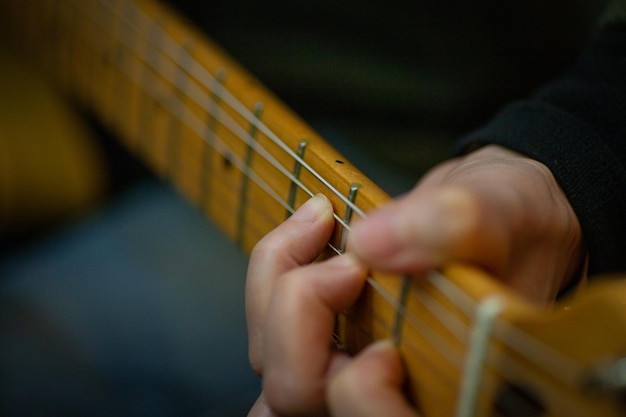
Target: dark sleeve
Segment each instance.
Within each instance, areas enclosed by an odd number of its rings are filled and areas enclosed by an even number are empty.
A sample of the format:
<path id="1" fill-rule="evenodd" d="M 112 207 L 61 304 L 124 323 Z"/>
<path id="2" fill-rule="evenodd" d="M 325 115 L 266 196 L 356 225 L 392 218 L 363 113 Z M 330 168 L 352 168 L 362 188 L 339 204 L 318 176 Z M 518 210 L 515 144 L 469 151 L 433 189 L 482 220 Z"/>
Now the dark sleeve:
<path id="1" fill-rule="evenodd" d="M 562 78 L 548 85 L 528 100 L 513 103 L 503 109 L 484 127 L 460 140 L 457 150 L 461 153 L 486 144 L 498 144 L 526 155 L 547 165 L 566 194 L 579 219 L 589 255 L 589 275 L 626 271 L 626 248 L 623 244 L 626 234 L 626 23 L 603 28 L 577 65 Z"/>

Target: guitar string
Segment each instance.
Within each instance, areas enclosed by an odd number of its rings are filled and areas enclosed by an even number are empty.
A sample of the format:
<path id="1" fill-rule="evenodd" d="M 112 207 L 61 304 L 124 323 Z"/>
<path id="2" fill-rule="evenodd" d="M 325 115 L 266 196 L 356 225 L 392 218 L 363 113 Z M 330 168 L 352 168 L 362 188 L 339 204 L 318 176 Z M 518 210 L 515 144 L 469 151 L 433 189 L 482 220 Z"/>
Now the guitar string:
<path id="1" fill-rule="evenodd" d="M 361 217 L 367 216 L 362 210 L 334 187 L 331 183 L 315 170 L 293 150 L 286 145 L 282 140 L 235 97 L 227 89 L 220 91 L 220 99 L 238 114 L 254 126 L 276 145 L 280 148 L 294 160 L 298 162 L 332 193 Z M 108 9 L 127 25 L 133 29 L 138 35 L 143 37 L 168 58 L 174 62 L 179 58 L 181 53 L 185 55 L 185 51 L 180 52 L 180 46 L 162 27 L 163 35 L 162 43 L 157 45 L 137 27 L 136 23 L 128 20 L 126 16 L 105 0 L 96 0 L 102 5 Z M 195 79 L 206 89 L 215 93 L 212 89 L 215 82 L 214 76 L 198 63 L 192 55 L 188 58 L 191 64 L 184 70 Z M 128 3 L 138 10 L 138 19 L 152 20 L 138 5 L 131 1 Z M 78 3 L 73 0 L 74 5 Z"/>
<path id="2" fill-rule="evenodd" d="M 275 198 L 274 195 L 273 197 Z"/>

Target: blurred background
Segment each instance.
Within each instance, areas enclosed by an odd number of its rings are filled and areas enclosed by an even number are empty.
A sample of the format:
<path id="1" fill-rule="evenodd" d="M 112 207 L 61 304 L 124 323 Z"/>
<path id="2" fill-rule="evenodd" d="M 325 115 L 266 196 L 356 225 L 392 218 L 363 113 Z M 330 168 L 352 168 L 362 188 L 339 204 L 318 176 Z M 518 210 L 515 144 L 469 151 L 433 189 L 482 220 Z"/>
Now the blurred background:
<path id="1" fill-rule="evenodd" d="M 69 102 L 39 76 L 38 69 L 21 60 L 8 45 L 0 45 L 0 362 L 0 415 L 172 415 L 244 416 L 259 389 L 259 380 L 248 370 L 243 294 L 246 258 L 209 223 L 121 147 L 94 117 Z M 571 66 L 591 35 L 605 0 L 495 1 L 468 2 L 445 0 L 434 1 L 228 0 L 170 0 L 171 4 L 220 44 L 362 170 L 394 196 L 409 189 L 430 167 L 450 156 L 454 140 L 484 123 L 504 103 L 527 95 Z"/>
<path id="2" fill-rule="evenodd" d="M 244 0 L 171 0 L 172 4 L 192 19 L 299 114 L 332 140 L 339 135 L 352 145 L 351 151 L 373 156 L 389 170 L 416 179 L 436 163 L 450 155 L 450 144 L 462 135 L 484 123 L 503 103 L 526 97 L 536 88 L 559 74 L 572 64 L 587 41 L 606 2 L 602 0 L 552 0 L 537 2 L 487 0 L 476 2 L 450 0 L 438 1 L 392 1 L 274 0 L 259 2 Z"/>

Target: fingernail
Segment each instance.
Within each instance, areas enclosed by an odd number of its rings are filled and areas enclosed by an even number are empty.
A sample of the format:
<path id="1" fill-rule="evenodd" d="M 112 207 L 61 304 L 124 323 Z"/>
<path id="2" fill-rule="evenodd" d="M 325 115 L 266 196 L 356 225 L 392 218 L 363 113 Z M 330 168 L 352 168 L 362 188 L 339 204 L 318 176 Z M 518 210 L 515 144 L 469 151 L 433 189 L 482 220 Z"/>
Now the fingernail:
<path id="1" fill-rule="evenodd" d="M 289 218 L 301 222 L 314 222 L 320 218 L 331 213 L 332 213 L 332 206 L 327 198 L 322 194 L 316 194 L 295 211 L 293 215 Z"/>

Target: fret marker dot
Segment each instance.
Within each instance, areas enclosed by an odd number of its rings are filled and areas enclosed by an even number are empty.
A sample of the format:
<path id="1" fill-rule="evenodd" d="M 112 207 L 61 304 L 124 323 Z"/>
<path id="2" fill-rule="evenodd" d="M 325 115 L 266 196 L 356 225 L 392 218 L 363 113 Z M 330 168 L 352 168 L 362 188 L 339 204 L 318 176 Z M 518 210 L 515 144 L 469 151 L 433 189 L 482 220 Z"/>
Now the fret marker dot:
<path id="1" fill-rule="evenodd" d="M 227 170 L 231 168 L 233 164 L 232 165 L 231 157 L 229 154 L 225 154 L 222 159 L 223 163 L 223 168 Z"/>

